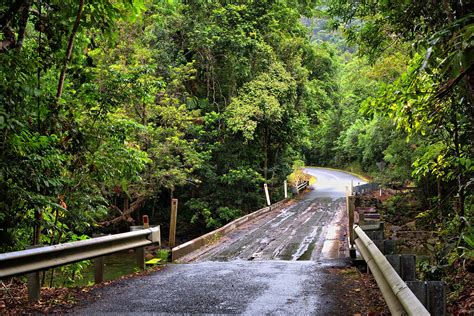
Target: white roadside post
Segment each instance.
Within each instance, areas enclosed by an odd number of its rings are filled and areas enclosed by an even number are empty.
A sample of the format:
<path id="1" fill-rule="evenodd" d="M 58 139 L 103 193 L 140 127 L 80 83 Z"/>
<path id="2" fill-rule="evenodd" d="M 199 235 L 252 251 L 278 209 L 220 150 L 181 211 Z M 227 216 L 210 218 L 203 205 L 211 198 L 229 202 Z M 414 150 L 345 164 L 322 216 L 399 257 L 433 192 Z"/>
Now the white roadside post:
<path id="1" fill-rule="evenodd" d="M 286 200 L 288 197 L 287 182 L 285 179 L 284 184 L 284 196 Z"/>
<path id="2" fill-rule="evenodd" d="M 269 193 L 267 184 L 265 182 L 264 187 L 264 188 L 267 204 L 269 207 L 271 204 Z"/>

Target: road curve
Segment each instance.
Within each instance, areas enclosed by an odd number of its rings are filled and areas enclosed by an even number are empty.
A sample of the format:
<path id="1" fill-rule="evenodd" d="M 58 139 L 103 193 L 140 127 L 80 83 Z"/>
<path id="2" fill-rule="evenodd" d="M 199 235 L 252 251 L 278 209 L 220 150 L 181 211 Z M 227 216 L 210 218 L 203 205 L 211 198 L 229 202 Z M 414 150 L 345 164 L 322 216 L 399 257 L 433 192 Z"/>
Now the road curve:
<path id="1" fill-rule="evenodd" d="M 311 191 L 307 192 L 291 203 L 276 209 L 237 229 L 222 238 L 216 243 L 211 244 L 180 259 L 180 262 L 203 261 L 261 260 L 288 260 L 292 261 L 343 258 L 347 257 L 345 214 L 345 200 L 346 190 L 354 183 L 362 183 L 361 179 L 345 172 L 320 168 L 308 167 L 303 170 L 316 178 L 316 183 L 312 185 Z"/>
<path id="2" fill-rule="evenodd" d="M 312 167 L 307 167 L 303 170 L 316 178 L 316 182 L 313 186 L 314 190 L 310 196 L 310 198 L 320 197 L 324 197 L 339 198 L 344 197 L 351 186 L 351 184 L 355 186 L 361 184 L 367 183 L 361 178 L 349 173 L 337 170 L 331 169 Z"/>
<path id="3" fill-rule="evenodd" d="M 364 182 L 355 176 L 340 171 L 309 167 L 304 170 L 318 179 L 311 189 L 291 202 L 244 225 L 212 244 L 180 259 L 189 264 L 170 264 L 162 271 L 144 278 L 121 281 L 117 284 L 97 291 L 98 300 L 89 305 L 77 308 L 73 312 L 79 314 L 119 312 L 201 313 L 288 314 L 349 314 L 358 310 L 350 303 L 342 300 L 343 276 L 328 272 L 335 268 L 347 265 L 345 202 L 346 186 L 350 186 L 352 180 L 355 184 Z"/>

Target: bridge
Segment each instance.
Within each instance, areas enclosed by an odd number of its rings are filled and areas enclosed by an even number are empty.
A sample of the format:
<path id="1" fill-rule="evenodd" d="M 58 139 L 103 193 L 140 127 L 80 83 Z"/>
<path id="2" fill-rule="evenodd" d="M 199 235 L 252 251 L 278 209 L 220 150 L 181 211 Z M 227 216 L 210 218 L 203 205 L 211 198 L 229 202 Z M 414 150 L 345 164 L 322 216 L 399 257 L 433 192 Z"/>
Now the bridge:
<path id="1" fill-rule="evenodd" d="M 363 180 L 343 172 L 308 167 L 305 171 L 318 178 L 313 190 L 244 224 L 212 243 L 178 259 L 180 263 L 170 264 L 163 270 L 150 276 L 130 280 L 99 290 L 96 294 L 99 298 L 90 304 L 78 307 L 74 312 L 84 314 L 102 312 L 152 312 L 175 313 L 233 313 L 256 314 L 271 313 L 294 314 L 347 314 L 355 311 L 352 303 L 341 299 L 342 277 L 329 271 L 350 265 L 347 241 L 347 221 L 345 209 L 346 187 Z"/>
<path id="2" fill-rule="evenodd" d="M 234 221 L 214 231 L 172 249 L 173 263 L 160 271 L 149 275 L 118 281 L 111 285 L 93 290 L 94 302 L 84 302 L 72 311 L 77 314 L 100 313 L 137 313 L 150 312 L 173 313 L 314 314 L 354 314 L 368 311 L 368 306 L 360 306 L 360 297 L 352 293 L 361 291 L 354 279 L 349 279 L 343 275 L 354 261 L 355 245 L 372 272 L 392 314 L 428 315 L 427 306 L 438 315 L 444 314 L 443 309 L 435 306 L 441 285 L 437 283 L 415 282 L 412 267 L 395 270 L 398 265 L 412 264 L 415 256 L 394 255 L 384 256 L 386 246 L 394 241 L 383 241 L 383 222 L 366 226 L 367 234 L 354 221 L 355 196 L 347 196 L 348 190 L 352 191 L 353 183 L 362 184 L 358 189 L 371 190 L 359 177 L 337 170 L 307 167 L 304 171 L 318 179 L 311 191 L 290 200 L 286 199 Z M 4 254 L 0 255 L 0 278 L 28 273 L 30 299 L 39 299 L 38 271 L 76 261 L 95 258 L 96 272 L 96 282 L 102 282 L 103 255 L 126 249 L 136 249 L 138 264 L 144 268 L 144 246 L 160 243 L 160 227 L 155 227 L 122 234 Z M 417 291 L 417 298 L 409 288 Z M 373 241 L 370 236 L 379 236 Z"/>

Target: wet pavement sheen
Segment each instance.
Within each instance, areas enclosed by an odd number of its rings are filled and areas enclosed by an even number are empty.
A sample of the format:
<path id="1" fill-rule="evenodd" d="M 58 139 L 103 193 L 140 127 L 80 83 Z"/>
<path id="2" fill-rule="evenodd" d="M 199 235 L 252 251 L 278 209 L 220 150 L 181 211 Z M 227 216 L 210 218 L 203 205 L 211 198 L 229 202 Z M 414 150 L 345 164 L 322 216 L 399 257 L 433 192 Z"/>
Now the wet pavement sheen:
<path id="1" fill-rule="evenodd" d="M 347 249 L 345 206 L 345 193 L 352 180 L 355 185 L 362 180 L 351 175 L 338 171 L 316 168 L 304 168 L 318 179 L 312 191 L 300 196 L 296 201 L 274 210 L 239 228 L 212 244 L 181 259 L 185 264 L 170 264 L 164 270 L 148 276 L 119 282 L 96 292 L 98 299 L 88 306 L 80 307 L 72 312 L 82 314 L 104 312 L 137 313 L 211 313 L 268 314 L 347 314 L 347 309 L 337 288 L 343 277 L 328 272 L 329 268 L 349 265 Z"/>

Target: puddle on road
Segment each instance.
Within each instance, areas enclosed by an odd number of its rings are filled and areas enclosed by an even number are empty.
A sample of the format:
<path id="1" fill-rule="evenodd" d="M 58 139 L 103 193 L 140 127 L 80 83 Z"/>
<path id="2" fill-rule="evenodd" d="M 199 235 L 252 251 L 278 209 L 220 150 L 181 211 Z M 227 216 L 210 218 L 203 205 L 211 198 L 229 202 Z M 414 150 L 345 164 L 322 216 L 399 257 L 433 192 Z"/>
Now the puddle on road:
<path id="1" fill-rule="evenodd" d="M 311 260 L 311 257 L 316 245 L 316 242 L 314 241 L 311 243 L 310 243 L 306 251 L 297 259 L 295 260 L 300 261 L 304 261 Z"/>
<path id="2" fill-rule="evenodd" d="M 285 253 L 277 258 L 277 259 L 281 260 L 292 261 L 293 257 L 293 253 L 298 249 L 299 245 L 299 243 L 290 243 L 286 245 L 285 249 Z"/>
<path id="3" fill-rule="evenodd" d="M 321 227 L 317 226 L 309 235 L 304 238 L 296 252 L 292 255 L 292 260 L 305 260 L 300 258 L 304 255 L 303 254 L 307 253 L 310 245 L 313 244 L 313 248 L 314 250 L 314 245 L 316 241 L 315 239 L 321 229 Z M 310 258 L 311 257 L 311 253 L 309 253 Z"/>

